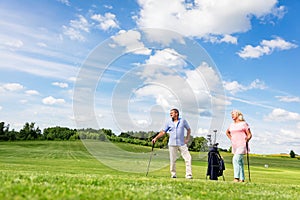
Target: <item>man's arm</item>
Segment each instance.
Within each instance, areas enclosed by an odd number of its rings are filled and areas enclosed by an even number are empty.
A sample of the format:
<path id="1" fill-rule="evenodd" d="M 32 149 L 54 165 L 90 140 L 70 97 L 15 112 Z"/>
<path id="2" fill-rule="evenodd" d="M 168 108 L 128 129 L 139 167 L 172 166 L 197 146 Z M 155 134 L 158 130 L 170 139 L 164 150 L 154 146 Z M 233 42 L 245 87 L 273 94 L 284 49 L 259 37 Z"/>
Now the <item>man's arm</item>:
<path id="1" fill-rule="evenodd" d="M 163 131 L 159 131 L 161 132 L 152 140 L 152 143 L 156 143 L 157 140 L 163 136 L 166 132 L 162 130 Z"/>
<path id="2" fill-rule="evenodd" d="M 187 144 L 189 142 L 191 133 L 191 129 L 189 127 L 187 130 L 187 136 L 185 138 L 185 144 Z"/>

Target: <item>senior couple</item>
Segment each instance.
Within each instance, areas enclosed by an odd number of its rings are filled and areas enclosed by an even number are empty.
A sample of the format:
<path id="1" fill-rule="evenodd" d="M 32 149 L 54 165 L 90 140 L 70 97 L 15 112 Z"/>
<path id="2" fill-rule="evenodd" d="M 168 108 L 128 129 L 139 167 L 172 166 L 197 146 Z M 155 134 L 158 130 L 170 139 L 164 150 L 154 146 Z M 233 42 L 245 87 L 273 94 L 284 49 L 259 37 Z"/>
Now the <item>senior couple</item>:
<path id="1" fill-rule="evenodd" d="M 159 133 L 152 141 L 153 144 L 166 133 L 169 133 L 169 140 L 168 145 L 169 147 L 170 165 L 171 178 L 177 178 L 176 169 L 177 152 L 180 151 L 181 155 L 185 162 L 186 170 L 185 174 L 185 178 L 192 179 L 191 156 L 188 150 L 187 142 L 189 142 L 191 134 L 191 129 L 188 123 L 185 119 L 179 117 L 179 110 L 175 108 L 170 110 L 170 115 L 171 119 L 167 122 L 164 127 Z M 234 171 L 234 182 L 244 182 L 245 178 L 244 169 L 244 154 L 249 151 L 247 143 L 248 143 L 252 136 L 250 129 L 248 125 L 245 121 L 241 112 L 237 110 L 232 110 L 231 115 L 233 121 L 229 127 L 226 132 L 227 137 L 231 140 L 232 146 L 232 152 L 234 155 L 232 160 Z M 184 134 L 186 129 L 186 135 Z"/>

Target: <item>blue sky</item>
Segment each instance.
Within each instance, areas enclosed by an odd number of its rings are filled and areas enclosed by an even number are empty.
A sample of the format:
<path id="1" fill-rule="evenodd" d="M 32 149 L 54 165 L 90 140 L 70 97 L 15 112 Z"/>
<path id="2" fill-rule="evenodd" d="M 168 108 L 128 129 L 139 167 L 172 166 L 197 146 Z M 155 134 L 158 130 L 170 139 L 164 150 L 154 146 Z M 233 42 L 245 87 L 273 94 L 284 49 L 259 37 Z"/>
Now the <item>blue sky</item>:
<path id="1" fill-rule="evenodd" d="M 289 153 L 291 149 L 300 154 L 300 95 L 299 91 L 300 57 L 299 45 L 300 37 L 299 14 L 300 2 L 296 0 L 283 1 L 269 0 L 225 0 L 221 2 L 216 0 L 181 1 L 175 0 L 102 1 L 98 0 L 83 1 L 75 0 L 41 0 L 11 1 L 0 0 L 0 119 L 18 131 L 27 122 L 35 122 L 41 129 L 53 126 L 105 128 L 111 129 L 118 135 L 121 131 L 148 130 L 159 131 L 168 117 L 169 108 L 178 107 L 182 116 L 190 122 L 193 136 L 205 136 L 217 128 L 217 139 L 221 147 L 228 148 L 231 144 L 224 134 L 231 121 L 230 111 L 234 109 L 241 110 L 253 133 L 251 148 L 253 153 Z"/>

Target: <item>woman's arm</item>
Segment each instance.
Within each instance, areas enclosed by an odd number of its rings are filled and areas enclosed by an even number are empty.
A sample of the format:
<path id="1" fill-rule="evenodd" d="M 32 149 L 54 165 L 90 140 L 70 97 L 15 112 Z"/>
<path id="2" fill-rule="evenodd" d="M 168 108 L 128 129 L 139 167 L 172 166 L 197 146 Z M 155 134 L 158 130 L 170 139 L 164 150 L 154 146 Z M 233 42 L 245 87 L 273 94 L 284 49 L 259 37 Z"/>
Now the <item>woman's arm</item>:
<path id="1" fill-rule="evenodd" d="M 248 129 L 246 129 L 246 142 L 247 142 L 252 138 L 252 134 L 250 130 L 250 128 Z"/>
<path id="2" fill-rule="evenodd" d="M 231 135 L 229 129 L 227 129 L 226 132 L 227 137 L 231 140 Z"/>

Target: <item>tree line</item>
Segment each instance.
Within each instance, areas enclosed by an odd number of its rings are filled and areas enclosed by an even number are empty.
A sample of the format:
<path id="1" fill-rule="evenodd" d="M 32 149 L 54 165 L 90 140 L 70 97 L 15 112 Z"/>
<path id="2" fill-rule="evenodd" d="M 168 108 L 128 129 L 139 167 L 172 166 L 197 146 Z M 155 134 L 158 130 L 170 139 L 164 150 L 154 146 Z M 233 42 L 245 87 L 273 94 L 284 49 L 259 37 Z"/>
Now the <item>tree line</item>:
<path id="1" fill-rule="evenodd" d="M 121 142 L 134 144 L 138 145 L 149 146 L 153 145 L 151 141 L 158 132 L 150 131 L 135 131 L 121 132 L 118 136 L 109 129 L 104 129 L 104 128 L 96 130 L 91 128 L 81 129 L 72 129 L 65 127 L 61 127 L 59 126 L 46 128 L 42 130 L 33 122 L 30 123 L 26 122 L 23 127 L 20 131 L 10 130 L 9 128 L 9 124 L 6 125 L 5 122 L 0 122 L 0 141 L 33 140 L 85 140 L 89 139 L 102 141 Z M 208 151 L 208 141 L 203 137 L 196 137 L 189 140 L 191 141 L 188 145 L 190 151 Z M 157 143 L 156 141 L 155 147 L 162 148 L 167 148 L 167 145 L 169 137 L 166 133 Z"/>

